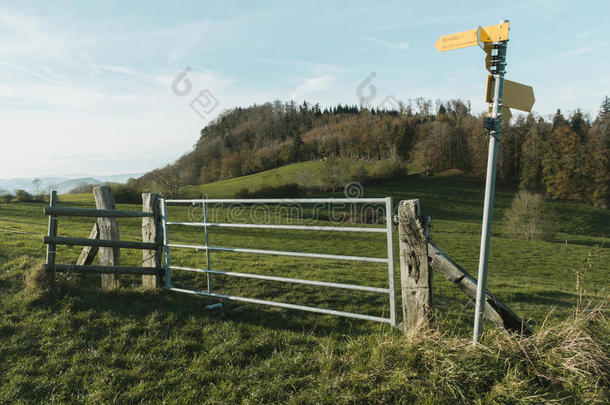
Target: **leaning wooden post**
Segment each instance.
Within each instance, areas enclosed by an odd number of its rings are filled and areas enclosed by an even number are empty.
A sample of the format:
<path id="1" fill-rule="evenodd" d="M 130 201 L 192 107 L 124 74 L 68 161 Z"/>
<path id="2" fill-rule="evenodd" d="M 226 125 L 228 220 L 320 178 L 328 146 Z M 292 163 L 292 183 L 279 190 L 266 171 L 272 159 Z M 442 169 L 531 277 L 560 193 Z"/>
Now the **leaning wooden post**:
<path id="1" fill-rule="evenodd" d="M 162 231 L 160 213 L 159 198 L 159 194 L 142 193 L 143 212 L 151 212 L 155 215 L 152 217 L 142 217 L 142 230 L 143 242 L 149 242 L 156 243 L 158 247 L 154 250 L 143 250 L 143 267 L 154 267 L 159 269 L 163 266 L 161 265 L 162 255 Z M 161 286 L 160 275 L 142 275 L 142 283 L 144 287 L 157 288 Z"/>
<path id="2" fill-rule="evenodd" d="M 117 218 L 97 218 L 97 222 L 99 231 L 99 238 L 103 240 L 120 240 L 119 229 Z M 93 187 L 93 192 L 97 209 L 115 209 L 115 205 L 113 196 L 109 186 Z M 107 266 L 116 266 L 120 265 L 120 248 L 99 247 L 99 257 L 100 265 Z M 117 274 L 101 274 L 102 285 L 102 289 L 111 289 L 118 285 Z"/>
<path id="3" fill-rule="evenodd" d="M 51 286 L 54 282 L 55 269 L 56 249 L 56 244 L 48 244 L 47 246 L 45 271 L 47 272 L 47 283 Z M 57 216 L 49 215 L 48 232 L 48 236 L 53 237 L 57 236 Z M 49 206 L 54 207 L 57 202 L 57 190 L 52 190 L 50 194 L 49 201 Z"/>
<path id="4" fill-rule="evenodd" d="M 98 246 L 84 246 L 82 251 L 77 260 L 76 265 L 91 265 L 93 262 L 98 252 Z M 99 239 L 99 231 L 98 226 L 96 221 L 93 226 L 91 231 L 87 239 Z"/>
<path id="5" fill-rule="evenodd" d="M 399 249 L 401 269 L 401 287 L 402 293 L 403 325 L 405 332 L 413 331 L 428 324 L 432 306 L 432 275 L 428 261 L 428 221 L 420 213 L 420 204 L 418 199 L 401 201 L 398 208 L 399 234 Z"/>

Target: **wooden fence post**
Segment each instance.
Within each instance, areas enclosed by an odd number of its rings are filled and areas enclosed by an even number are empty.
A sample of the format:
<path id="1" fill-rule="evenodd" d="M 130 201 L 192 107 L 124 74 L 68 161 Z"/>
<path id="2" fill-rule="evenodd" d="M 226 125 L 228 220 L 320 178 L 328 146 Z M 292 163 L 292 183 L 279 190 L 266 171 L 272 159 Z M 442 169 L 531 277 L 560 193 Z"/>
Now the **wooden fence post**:
<path id="1" fill-rule="evenodd" d="M 401 201 L 398 208 L 399 234 L 399 249 L 401 269 L 401 284 L 404 327 L 405 333 L 427 325 L 431 314 L 432 300 L 432 275 L 428 261 L 428 227 L 427 220 L 420 215 L 420 203 L 418 199 Z"/>
<path id="2" fill-rule="evenodd" d="M 143 193 L 142 196 L 143 212 L 153 212 L 154 217 L 142 217 L 142 232 L 143 242 L 150 242 L 155 243 L 159 246 L 154 250 L 143 250 L 143 267 L 152 267 L 161 268 L 162 251 L 161 247 L 162 243 L 162 230 L 160 218 L 159 194 Z M 142 275 L 142 283 L 144 287 L 157 288 L 161 286 L 160 275 Z"/>
<path id="3" fill-rule="evenodd" d="M 50 286 L 54 283 L 56 251 L 56 244 L 48 244 L 47 246 L 45 271 L 47 272 L 47 282 Z M 57 216 L 49 215 L 48 232 L 48 236 L 53 237 L 57 236 Z M 52 190 L 49 197 L 49 206 L 54 207 L 57 202 L 57 190 Z"/>
<path id="4" fill-rule="evenodd" d="M 99 238 L 104 240 L 120 240 L 119 228 L 117 218 L 97 218 L 99 234 Z M 93 187 L 93 192 L 97 209 L 115 209 L 115 205 L 113 196 L 109 186 Z M 99 247 L 99 257 L 100 265 L 107 266 L 116 266 L 120 265 L 120 248 Z M 115 274 L 101 274 L 102 285 L 102 289 L 110 289 L 118 286 L 118 280 Z"/>

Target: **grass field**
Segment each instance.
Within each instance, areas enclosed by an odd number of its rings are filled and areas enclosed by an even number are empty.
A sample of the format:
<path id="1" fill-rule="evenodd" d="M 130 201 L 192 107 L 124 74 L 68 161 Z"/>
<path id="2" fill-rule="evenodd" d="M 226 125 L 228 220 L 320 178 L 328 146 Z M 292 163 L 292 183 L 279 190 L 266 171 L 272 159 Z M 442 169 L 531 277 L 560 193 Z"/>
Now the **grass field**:
<path id="1" fill-rule="evenodd" d="M 41 242 L 47 222 L 40 204 L 0 204 L 0 402 L 104 402 L 315 403 L 396 402 L 449 403 L 461 402 L 532 403 L 555 400 L 577 403 L 608 401 L 607 357 L 610 331 L 604 310 L 591 318 L 573 313 L 577 300 L 576 273 L 588 268 L 586 259 L 593 256 L 584 284 L 584 301 L 596 303 L 607 301 L 610 251 L 605 245 L 610 222 L 610 212 L 575 203 L 550 202 L 556 212 L 559 231 L 552 242 L 522 241 L 503 237 L 501 225 L 494 225 L 489 266 L 489 289 L 538 330 L 537 338 L 517 340 L 487 325 L 481 349 L 469 350 L 473 304 L 439 275 L 435 275 L 435 319 L 432 331 L 406 338 L 399 331 L 383 324 L 228 302 L 217 312 L 204 309 L 215 300 L 166 292 L 139 290 L 137 277 L 121 277 L 122 288 L 107 293 L 99 290 L 99 277 L 89 275 L 82 283 L 60 275 L 57 290 L 43 294 L 24 287 L 24 274 L 39 263 L 45 249 Z M 432 240 L 471 273 L 476 274 L 483 192 L 482 185 L 449 173 L 431 178 L 418 175 L 365 187 L 365 197 L 393 197 L 395 205 L 400 199 L 421 198 L 423 214 L 432 216 Z M 212 268 L 218 269 L 386 287 L 388 273 L 384 265 L 212 252 Z M 385 235 L 287 232 L 214 228 L 209 236 L 213 245 L 382 257 L 385 252 Z M 219 292 L 387 316 L 387 296 L 213 276 L 214 289 Z M 288 168 L 206 185 L 196 189 L 215 197 L 228 197 L 241 188 L 273 184 L 279 173 L 288 178 L 301 167 Z M 59 235 L 86 238 L 93 223 L 89 218 L 59 218 Z M 204 267 L 204 253 L 176 249 L 172 251 L 172 264 Z M 201 229 L 171 228 L 170 237 L 177 242 L 204 244 Z M 205 288 L 205 276 L 190 273 L 174 274 L 174 285 Z M 139 220 L 120 220 L 121 236 L 125 240 L 141 240 Z M 510 203 L 513 191 L 497 191 L 494 218 L 498 224 Z M 89 195 L 60 196 L 61 206 L 93 206 Z M 79 254 L 78 248 L 60 247 L 57 262 L 72 263 Z M 122 263 L 140 265 L 141 252 L 123 250 Z M 577 345 L 580 353 L 594 353 L 572 368 L 567 366 Z M 186 208 L 171 207 L 171 219 L 187 219 Z M 210 213 L 221 220 L 234 213 L 219 208 Z M 138 205 L 121 205 L 121 209 L 140 210 Z M 323 214 L 315 223 L 328 225 Z"/>
<path id="2" fill-rule="evenodd" d="M 304 178 L 308 179 L 308 186 L 315 187 L 322 185 L 314 179 L 320 179 L 324 164 L 324 161 L 309 161 L 284 166 L 266 171 L 245 176 L 228 179 L 206 184 L 184 187 L 182 191 L 185 198 L 199 198 L 204 194 L 209 198 L 233 198 L 237 192 L 246 189 L 250 191 L 256 191 L 264 187 L 276 187 L 292 183 L 297 183 Z M 61 195 L 61 200 L 65 202 L 92 203 L 94 198 L 91 193 Z M 350 167 L 354 165 L 362 166 L 371 174 L 374 168 L 374 162 L 368 161 L 354 161 L 341 160 L 337 163 Z M 409 165 L 408 172 L 418 171 L 419 167 L 415 165 Z"/>
<path id="3" fill-rule="evenodd" d="M 275 187 L 291 183 L 296 183 L 304 177 L 309 179 L 308 186 L 321 186 L 314 179 L 320 179 L 324 164 L 324 161 L 310 161 L 292 164 L 250 175 L 229 179 L 219 181 L 212 183 L 196 186 L 187 186 L 184 193 L 191 198 L 197 198 L 204 194 L 211 198 L 232 198 L 236 192 L 246 188 L 250 191 L 255 191 L 263 187 Z M 365 167 L 369 174 L 373 171 L 374 163 L 369 161 L 354 162 L 345 160 L 339 162 L 348 166 L 359 165 Z"/>

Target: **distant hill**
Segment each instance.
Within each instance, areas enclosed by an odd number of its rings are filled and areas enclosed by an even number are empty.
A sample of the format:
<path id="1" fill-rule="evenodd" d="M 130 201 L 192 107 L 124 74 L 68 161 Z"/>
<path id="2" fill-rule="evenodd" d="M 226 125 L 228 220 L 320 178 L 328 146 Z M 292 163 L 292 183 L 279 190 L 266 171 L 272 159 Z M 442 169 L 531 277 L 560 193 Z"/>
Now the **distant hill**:
<path id="1" fill-rule="evenodd" d="M 229 110 L 201 130 L 200 136 L 192 151 L 186 153 L 172 165 L 145 174 L 138 182 L 143 188 L 147 188 L 160 178 L 174 177 L 180 179 L 181 185 L 198 185 L 261 172 L 294 163 L 333 158 L 339 160 L 359 160 L 408 159 L 414 136 L 412 123 L 419 118 L 407 111 L 371 110 L 354 106 L 340 105 L 330 108 L 321 109 L 319 105 L 305 103 L 298 105 L 292 102 L 284 103 L 276 102 Z"/>
<path id="2" fill-rule="evenodd" d="M 37 193 L 43 191 L 47 192 L 51 189 L 57 190 L 59 194 L 67 193 L 75 187 L 84 184 L 101 184 L 107 182 L 125 183 L 130 178 L 136 178 L 142 175 L 142 173 L 131 173 L 105 176 L 92 176 L 84 174 L 80 174 L 63 176 L 43 176 L 39 177 L 40 183 L 37 187 L 34 183 L 34 178 L 26 178 L 0 179 L 0 189 L 13 194 L 16 190 L 21 189 L 31 193 Z"/>

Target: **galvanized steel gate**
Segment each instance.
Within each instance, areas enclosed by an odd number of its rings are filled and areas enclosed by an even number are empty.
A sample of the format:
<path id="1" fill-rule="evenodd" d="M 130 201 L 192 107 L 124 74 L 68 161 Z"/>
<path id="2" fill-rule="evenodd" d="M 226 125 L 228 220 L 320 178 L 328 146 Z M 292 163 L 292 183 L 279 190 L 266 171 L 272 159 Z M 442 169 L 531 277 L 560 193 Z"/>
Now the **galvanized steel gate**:
<path id="1" fill-rule="evenodd" d="M 392 201 L 390 196 L 385 198 L 334 198 L 312 199 L 161 199 L 161 208 L 163 231 L 164 264 L 166 287 L 172 291 L 285 308 L 368 320 L 396 325 L 392 215 Z M 219 270 L 212 270 L 210 263 L 210 251 L 217 251 L 323 259 L 381 263 L 386 263 L 388 271 L 388 288 L 383 288 L 350 284 L 317 281 Z M 209 227 L 291 230 L 322 232 L 349 232 L 386 233 L 387 254 L 386 258 L 327 254 L 214 246 L 209 245 Z M 209 222 L 208 217 L 208 204 L 354 204 L 359 203 L 385 205 L 385 227 L 360 227 L 261 224 Z M 327 287 L 387 294 L 389 299 L 389 318 L 322 308 L 217 293 L 212 290 L 211 274 L 298 284 Z M 168 229 L 168 225 L 204 227 L 206 245 L 187 245 L 171 243 Z M 206 251 L 206 268 L 196 268 L 172 265 L 171 261 L 170 248 L 186 248 Z M 176 222 L 168 220 L 168 204 L 202 204 L 203 222 Z M 207 291 L 194 290 L 174 287 L 171 278 L 172 270 L 205 273 L 207 277 Z"/>

